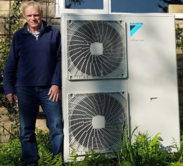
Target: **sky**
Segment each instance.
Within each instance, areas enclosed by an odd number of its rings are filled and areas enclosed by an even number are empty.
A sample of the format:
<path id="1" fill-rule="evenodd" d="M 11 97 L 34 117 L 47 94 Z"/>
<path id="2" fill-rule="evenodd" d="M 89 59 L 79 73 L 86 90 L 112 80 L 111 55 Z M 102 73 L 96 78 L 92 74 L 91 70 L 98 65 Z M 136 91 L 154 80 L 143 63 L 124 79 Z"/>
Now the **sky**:
<path id="1" fill-rule="evenodd" d="M 112 12 L 129 12 L 140 13 L 138 12 L 144 13 L 148 12 L 153 13 L 160 13 L 164 12 L 158 7 L 158 3 L 159 4 L 163 6 L 167 6 L 168 5 L 161 1 L 163 0 L 111 0 L 111 8 Z M 88 9 L 86 8 L 90 9 L 94 8 L 95 9 L 102 9 L 103 7 L 103 0 L 82 0 L 85 1 L 80 4 L 82 5 L 76 4 L 75 7 L 77 9 L 84 9 L 82 8 Z M 67 4 L 69 1 L 70 0 L 66 0 Z M 74 6 L 73 4 L 71 8 L 74 8 Z"/>

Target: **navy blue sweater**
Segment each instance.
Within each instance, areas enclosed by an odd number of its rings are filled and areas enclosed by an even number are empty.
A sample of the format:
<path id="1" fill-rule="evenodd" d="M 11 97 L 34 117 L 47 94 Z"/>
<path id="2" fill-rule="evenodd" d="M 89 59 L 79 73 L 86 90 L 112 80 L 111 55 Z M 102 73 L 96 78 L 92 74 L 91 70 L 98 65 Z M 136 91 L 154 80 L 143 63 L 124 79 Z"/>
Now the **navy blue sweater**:
<path id="1" fill-rule="evenodd" d="M 47 86 L 56 85 L 61 86 L 61 38 L 60 31 L 56 28 L 51 26 L 47 26 L 46 22 L 43 20 L 43 29 L 39 35 L 38 39 L 36 41 L 36 37 L 29 33 L 27 29 L 27 24 L 25 24 L 23 28 L 15 32 L 12 43 L 10 51 L 4 72 L 3 83 L 4 90 L 6 95 L 10 93 L 14 93 L 14 89 L 15 85 L 18 86 Z"/>

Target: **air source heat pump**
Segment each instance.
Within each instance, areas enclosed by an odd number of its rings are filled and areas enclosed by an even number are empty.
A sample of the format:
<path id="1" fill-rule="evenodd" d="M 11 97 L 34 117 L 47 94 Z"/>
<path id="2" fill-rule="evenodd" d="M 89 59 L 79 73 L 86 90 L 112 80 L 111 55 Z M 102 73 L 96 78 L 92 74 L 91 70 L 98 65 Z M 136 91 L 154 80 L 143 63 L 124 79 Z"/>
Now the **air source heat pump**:
<path id="1" fill-rule="evenodd" d="M 171 146 L 173 137 L 180 147 L 179 118 L 177 77 L 176 61 L 175 30 L 174 16 L 169 14 L 127 14 L 93 15 L 75 15 L 70 14 L 62 16 L 62 102 L 64 126 L 64 161 L 68 161 L 72 146 L 81 158 L 93 148 L 98 152 L 107 153 L 120 150 L 119 144 L 122 131 L 122 126 L 125 122 L 132 130 L 138 125 L 138 131 L 144 133 L 148 132 L 151 137 L 160 132 L 163 139 L 163 146 Z"/>
<path id="2" fill-rule="evenodd" d="M 122 128 L 124 124 L 127 124 L 128 108 L 128 97 L 126 92 L 117 93 L 96 93 L 74 94 L 69 94 L 68 98 L 69 130 L 69 141 L 70 147 L 74 148 L 79 155 L 84 154 L 88 152 L 92 149 L 95 149 L 96 152 L 111 152 L 120 150 L 120 141 Z"/>
<path id="3" fill-rule="evenodd" d="M 67 56 L 68 78 L 69 80 L 84 79 L 102 79 L 127 78 L 126 50 L 126 42 L 125 29 L 125 25 L 123 21 L 98 21 L 76 20 L 67 20 Z"/>

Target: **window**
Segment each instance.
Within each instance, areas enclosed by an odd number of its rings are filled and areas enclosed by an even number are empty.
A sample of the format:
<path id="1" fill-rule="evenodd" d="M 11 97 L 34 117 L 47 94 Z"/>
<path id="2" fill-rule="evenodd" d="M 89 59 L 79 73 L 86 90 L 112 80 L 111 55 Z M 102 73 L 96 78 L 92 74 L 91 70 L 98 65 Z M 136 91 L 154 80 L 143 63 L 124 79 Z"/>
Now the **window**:
<path id="1" fill-rule="evenodd" d="M 55 0 L 56 4 L 56 17 L 60 17 L 61 15 L 61 13 L 72 13 L 93 14 L 108 14 L 109 12 L 109 0 Z"/>
<path id="2" fill-rule="evenodd" d="M 103 0 L 78 0 L 78 2 L 73 2 L 70 0 L 65 0 L 65 8 L 74 9 L 103 9 Z"/>
<path id="3" fill-rule="evenodd" d="M 167 6 L 167 4 L 160 0 L 111 0 L 111 12 L 115 12 L 132 13 L 163 13 L 163 11 L 158 5 L 158 4 L 164 7 L 165 6 Z"/>

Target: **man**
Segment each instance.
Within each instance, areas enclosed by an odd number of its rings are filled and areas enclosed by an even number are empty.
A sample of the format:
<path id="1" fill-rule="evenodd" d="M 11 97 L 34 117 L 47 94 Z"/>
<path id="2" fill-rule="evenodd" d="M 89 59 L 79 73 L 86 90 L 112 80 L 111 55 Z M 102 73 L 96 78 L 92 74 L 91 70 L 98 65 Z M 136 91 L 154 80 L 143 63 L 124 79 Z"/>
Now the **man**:
<path id="1" fill-rule="evenodd" d="M 20 125 L 20 139 L 22 147 L 22 155 L 24 160 L 27 165 L 37 163 L 39 158 L 38 153 L 35 135 L 35 127 L 36 117 L 40 104 L 47 117 L 47 123 L 50 130 L 50 138 L 53 154 L 55 155 L 61 152 L 62 154 L 63 135 L 62 116 L 61 109 L 60 94 L 59 90 L 61 86 L 61 43 L 60 31 L 52 26 L 48 26 L 46 22 L 42 20 L 43 12 L 40 4 L 33 1 L 29 1 L 22 4 L 22 12 L 25 19 L 26 23 L 22 29 L 20 29 L 14 34 L 12 43 L 5 69 L 3 83 L 6 96 L 10 103 L 14 103 L 15 99 L 15 94 L 14 87 L 16 84 L 18 101 Z"/>

